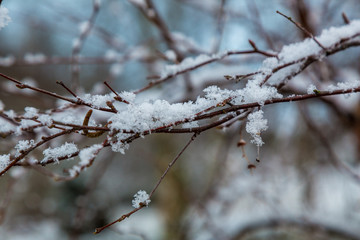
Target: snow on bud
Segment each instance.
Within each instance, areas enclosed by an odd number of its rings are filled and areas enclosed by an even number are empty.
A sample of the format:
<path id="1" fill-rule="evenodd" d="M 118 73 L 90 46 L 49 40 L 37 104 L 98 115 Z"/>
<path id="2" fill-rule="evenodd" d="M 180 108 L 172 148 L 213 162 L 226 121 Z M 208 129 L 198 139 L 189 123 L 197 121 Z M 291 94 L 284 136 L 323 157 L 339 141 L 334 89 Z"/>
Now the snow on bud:
<path id="1" fill-rule="evenodd" d="M 138 208 L 145 205 L 145 206 L 149 206 L 147 205 L 152 201 L 149 199 L 149 195 L 144 190 L 140 190 L 134 195 L 134 199 L 132 201 L 132 205 L 134 208 Z"/>
<path id="2" fill-rule="evenodd" d="M 264 143 L 260 135 L 261 132 L 267 130 L 268 126 L 267 125 L 267 120 L 263 118 L 263 112 L 264 111 L 260 110 L 253 113 L 249 114 L 248 119 L 248 121 L 246 125 L 246 130 L 253 138 L 253 140 L 251 140 L 251 143 L 253 143 L 258 146 L 262 146 Z"/>

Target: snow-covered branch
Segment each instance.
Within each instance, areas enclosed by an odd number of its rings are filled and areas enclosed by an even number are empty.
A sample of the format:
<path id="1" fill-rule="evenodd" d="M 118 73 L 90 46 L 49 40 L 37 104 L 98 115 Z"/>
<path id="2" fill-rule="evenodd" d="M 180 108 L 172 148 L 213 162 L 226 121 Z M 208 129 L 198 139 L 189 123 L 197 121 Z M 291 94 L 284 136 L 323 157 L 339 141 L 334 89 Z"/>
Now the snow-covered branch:
<path id="1" fill-rule="evenodd" d="M 50 79 L 55 86 L 55 90 L 48 90 L 48 85 L 39 84 L 32 80 L 16 78 L 16 72 L 0 72 L 0 86 L 5 95 L 0 95 L 0 135 L 6 143 L 0 153 L 0 181 L 19 169 L 27 168 L 59 181 L 69 181 L 87 174 L 83 171 L 92 168 L 105 153 L 124 154 L 136 142 L 151 135 L 191 135 L 187 142 L 165 167 L 149 193 L 141 189 L 135 194 L 132 204 L 135 208 L 105 226 L 96 229 L 96 234 L 129 217 L 149 205 L 161 184 L 190 145 L 194 144 L 194 138 L 207 132 L 234 128 L 240 138 L 238 146 L 251 172 L 261 163 L 260 152 L 269 151 L 264 133 L 273 127 L 267 110 L 295 102 L 307 103 L 315 99 L 329 103 L 339 115 L 346 111 L 334 103 L 338 96 L 357 96 L 360 91 L 360 74 L 344 74 L 341 81 L 327 81 L 324 76 L 336 75 L 335 67 L 327 70 L 330 74 L 318 74 L 319 70 L 307 71 L 327 63 L 331 55 L 339 55 L 360 46 L 360 20 L 351 20 L 343 13 L 345 25 L 325 29 L 317 36 L 287 15 L 279 13 L 294 24 L 309 38 L 271 50 L 261 47 L 261 43 L 248 39 L 250 47 L 243 50 L 227 50 L 211 53 L 221 49 L 221 42 L 225 34 L 224 29 L 228 16 L 245 17 L 232 9 L 228 9 L 226 1 L 211 6 L 184 0 L 178 1 L 204 10 L 208 13 L 216 12 L 217 38 L 213 49 L 208 51 L 184 34 L 173 32 L 162 11 L 152 0 L 129 0 L 131 7 L 140 11 L 159 34 L 160 40 L 155 37 L 120 49 L 115 47 L 100 56 L 81 56 L 86 42 L 90 40 L 93 32 L 98 31 L 96 19 L 101 18 L 101 1 L 94 0 L 91 13 L 87 20 L 78 23 L 77 36 L 72 45 L 69 57 L 48 56 L 41 53 L 27 53 L 20 57 L 10 54 L 0 57 L 0 66 L 5 69 L 64 64 L 70 66 L 71 84 L 63 78 Z M 115 81 L 115 77 L 121 75 L 124 66 L 132 61 L 140 62 L 152 80 L 143 82 L 139 89 L 121 91 Z M 316 135 L 324 147 L 334 167 L 341 170 L 359 182 L 360 174 L 339 158 L 326 137 L 309 116 L 310 112 L 303 111 L 304 122 Z M 79 76 L 80 65 L 111 65 L 108 76 L 102 76 L 100 82 L 90 91 L 82 89 Z M 5 98 L 16 95 L 29 98 L 23 111 Z M 10 22 L 7 9 L 0 6 L 0 30 Z M 207 190 L 208 196 L 218 197 L 223 193 Z M 48 166 L 54 163 L 64 170 L 60 173 Z M 240 236 L 258 225 L 251 226 L 236 233 Z M 136 69 L 135 74 L 125 76 L 132 79 L 144 72 Z M 245 152 L 254 150 L 254 162 Z M 31 100 L 47 103 L 39 108 Z M 208 197 L 203 205 L 210 204 L 212 198 Z M 291 221 L 284 223 L 308 227 Z M 247 138 L 252 145 L 248 146 L 243 138 Z M 250 62 L 249 66 L 241 67 L 246 61 Z M 160 42 L 159 46 L 153 47 L 156 41 Z"/>

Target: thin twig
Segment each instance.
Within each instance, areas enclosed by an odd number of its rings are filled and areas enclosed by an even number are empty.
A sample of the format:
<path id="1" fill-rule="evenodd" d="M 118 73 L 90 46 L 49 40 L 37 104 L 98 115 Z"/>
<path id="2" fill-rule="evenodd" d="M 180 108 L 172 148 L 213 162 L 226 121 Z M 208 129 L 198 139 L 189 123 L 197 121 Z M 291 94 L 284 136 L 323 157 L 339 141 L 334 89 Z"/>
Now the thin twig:
<path id="1" fill-rule="evenodd" d="M 79 67 L 77 63 L 80 52 L 84 45 L 84 43 L 87 38 L 90 34 L 93 27 L 95 23 L 96 18 L 98 15 L 100 8 L 99 3 L 98 1 L 94 1 L 93 6 L 93 10 L 91 15 L 89 19 L 85 24 L 88 24 L 85 26 L 85 30 L 81 32 L 79 37 L 75 40 L 75 43 L 72 50 L 72 56 L 73 62 L 71 72 L 72 70 L 72 79 L 73 89 L 77 89 L 79 82 Z"/>
<path id="2" fill-rule="evenodd" d="M 265 40 L 267 44 L 270 49 L 275 49 L 275 45 L 272 38 L 270 36 L 264 27 L 261 20 L 262 15 L 259 12 L 259 10 L 257 6 L 256 1 L 250 0 L 245 1 L 246 4 L 249 12 L 251 13 L 248 20 L 252 21 L 254 24 L 256 28 L 256 30 L 255 32 L 259 33 L 259 37 L 262 39 L 266 39 Z"/>
<path id="3" fill-rule="evenodd" d="M 221 0 L 220 6 L 219 7 L 217 19 L 216 30 L 217 32 L 215 41 L 213 47 L 212 52 L 218 52 L 220 47 L 221 43 L 224 33 L 224 29 L 226 21 L 226 12 L 225 10 L 226 0 Z"/>
<path id="4" fill-rule="evenodd" d="M 17 157 L 11 161 L 9 165 L 8 165 L 0 172 L 0 176 L 1 176 L 5 173 L 12 167 L 15 165 L 27 155 L 32 151 L 40 146 L 45 143 L 53 139 L 63 135 L 69 134 L 74 131 L 71 128 L 70 130 L 66 130 L 49 136 L 47 137 L 43 137 L 42 140 L 37 143 L 33 146 L 24 151 Z"/>
<path id="5" fill-rule="evenodd" d="M 275 12 L 286 18 L 291 22 L 294 24 L 307 35 L 315 41 L 317 45 L 323 49 L 325 51 L 327 51 L 327 48 L 322 45 L 314 36 L 314 35 L 305 28 L 300 24 L 296 22 L 290 17 L 284 14 L 279 11 L 277 11 Z"/>
<path id="6" fill-rule="evenodd" d="M 2 225 L 5 219 L 7 211 L 11 202 L 11 199 L 13 195 L 14 191 L 14 186 L 16 182 L 17 179 L 12 177 L 13 178 L 10 178 L 8 183 L 6 187 L 5 193 L 2 194 L 3 198 L 0 204 L 0 225 Z M 0 3 L 1 5 L 1 1 Z"/>
<path id="7" fill-rule="evenodd" d="M 346 24 L 350 24 L 350 20 L 349 19 L 345 13 L 346 12 L 342 12 L 342 17 L 344 21 Z"/>
<path id="8" fill-rule="evenodd" d="M 140 205 L 140 207 L 136 208 L 130 212 L 121 216 L 121 217 L 114 221 L 102 227 L 96 228 L 94 232 L 92 233 L 97 234 L 101 232 L 105 229 L 113 225 L 118 222 L 120 222 L 131 216 L 131 215 L 135 213 L 146 206 L 147 205 Z"/>
<path id="9" fill-rule="evenodd" d="M 131 104 L 129 102 L 125 100 L 121 97 L 120 97 L 116 91 L 105 81 L 104 80 L 104 84 L 116 95 L 114 98 L 114 99 L 127 104 Z"/>
<path id="10" fill-rule="evenodd" d="M 65 88 L 68 92 L 76 98 L 78 98 L 78 96 L 71 90 L 61 81 L 57 81 L 55 82 Z"/>
<path id="11" fill-rule="evenodd" d="M 314 122 L 309 116 L 306 111 L 306 109 L 300 106 L 300 111 L 307 125 L 322 144 L 326 150 L 328 154 L 330 160 L 334 167 L 340 170 L 344 171 L 350 176 L 359 184 L 360 184 L 360 174 L 352 170 L 347 164 L 340 160 L 335 152 L 332 147 L 328 139 Z"/>
<path id="12" fill-rule="evenodd" d="M 158 187 L 161 183 L 171 168 L 176 162 L 183 153 L 187 148 L 195 139 L 197 137 L 198 133 L 194 133 L 190 139 L 187 143 L 174 159 L 169 163 L 167 168 L 162 175 L 151 192 L 149 196 L 149 199 L 151 199 L 151 198 L 157 189 Z"/>
<path id="13" fill-rule="evenodd" d="M 149 199 L 151 199 L 151 198 L 157 189 L 160 184 L 167 174 L 171 168 L 176 162 L 183 153 L 192 142 L 193 142 L 197 135 L 197 133 L 194 133 L 190 140 L 187 143 L 174 159 L 170 162 L 167 168 L 162 175 L 149 195 Z M 131 216 L 131 215 L 135 213 L 146 206 L 148 205 L 144 204 L 139 204 L 141 205 L 137 208 L 136 208 L 130 212 L 121 216 L 121 217 L 114 221 L 102 227 L 96 228 L 94 232 L 94 234 L 98 234 L 99 233 L 105 229 L 109 227 L 118 222 L 120 222 Z"/>
<path id="14" fill-rule="evenodd" d="M 117 92 L 105 81 L 103 82 L 105 86 L 109 88 L 111 92 L 112 91 L 116 96 L 119 96 Z"/>

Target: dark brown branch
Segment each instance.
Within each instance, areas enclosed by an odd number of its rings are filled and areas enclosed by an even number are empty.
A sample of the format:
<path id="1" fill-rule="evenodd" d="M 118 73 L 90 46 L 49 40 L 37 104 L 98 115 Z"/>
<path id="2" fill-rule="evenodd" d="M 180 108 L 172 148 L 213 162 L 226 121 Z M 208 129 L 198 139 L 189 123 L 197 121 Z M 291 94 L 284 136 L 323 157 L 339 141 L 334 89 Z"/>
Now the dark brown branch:
<path id="1" fill-rule="evenodd" d="M 16 158 L 11 160 L 10 164 L 6 167 L 0 172 L 0 177 L 12 167 L 15 165 L 32 151 L 40 146 L 45 143 L 53 139 L 63 135 L 69 134 L 74 131 L 71 128 L 70 130 L 66 130 L 49 136 L 47 137 L 43 137 L 42 140 L 37 143 L 33 146 L 29 148 L 25 151 L 21 152 L 21 154 L 17 157 Z"/>
<path id="2" fill-rule="evenodd" d="M 219 7 L 217 19 L 216 30 L 217 32 L 215 41 L 212 52 L 218 52 L 220 47 L 223 36 L 225 24 L 226 22 L 226 12 L 225 10 L 226 0 L 221 0 L 220 6 Z"/>
<path id="3" fill-rule="evenodd" d="M 78 98 L 78 96 L 72 91 L 61 81 L 57 81 L 55 82 L 65 88 L 68 92 L 76 98 Z"/>
<path id="4" fill-rule="evenodd" d="M 231 107 L 225 108 L 220 110 L 205 114 L 196 117 L 195 116 L 193 120 L 200 120 L 209 118 L 223 114 L 236 111 L 241 109 L 245 109 L 259 107 L 265 105 L 274 104 L 284 102 L 292 102 L 321 97 L 336 95 L 340 95 L 350 93 L 360 92 L 360 87 L 356 87 L 358 88 L 344 89 L 346 90 L 342 89 L 331 91 L 318 91 L 318 93 L 300 95 L 288 97 L 281 98 L 277 98 L 265 101 L 264 102 L 263 104 L 256 102 L 239 105 L 235 105 Z"/>
<path id="5" fill-rule="evenodd" d="M 317 93 L 309 94 L 299 95 L 288 97 L 280 98 L 276 98 L 266 101 L 262 104 L 256 102 L 232 106 L 208 113 L 207 112 L 217 107 L 218 106 L 214 106 L 197 113 L 194 117 L 175 122 L 158 128 L 145 131 L 140 134 L 147 135 L 151 133 L 188 133 L 201 132 L 206 130 L 220 125 L 228 120 L 232 119 L 230 116 L 204 126 L 191 128 L 172 128 L 184 123 L 206 119 L 209 119 L 214 117 L 223 115 L 229 113 L 235 112 L 236 117 L 243 112 L 236 112 L 240 110 L 250 109 L 262 106 L 267 105 L 286 102 L 293 102 L 316 98 L 324 97 L 329 96 L 346 94 L 351 93 L 360 92 L 360 87 L 352 89 L 342 89 L 331 91 L 317 91 Z M 56 124 L 72 127 L 74 131 L 75 130 L 80 130 L 87 129 L 85 130 L 106 131 L 110 131 L 109 127 L 104 127 L 88 126 L 71 124 L 58 122 L 53 123 Z M 135 134 L 135 132 L 123 129 L 121 132 L 131 134 Z M 228 99 L 229 102 L 232 99 Z M 223 105 L 220 102 L 219 105 Z"/>

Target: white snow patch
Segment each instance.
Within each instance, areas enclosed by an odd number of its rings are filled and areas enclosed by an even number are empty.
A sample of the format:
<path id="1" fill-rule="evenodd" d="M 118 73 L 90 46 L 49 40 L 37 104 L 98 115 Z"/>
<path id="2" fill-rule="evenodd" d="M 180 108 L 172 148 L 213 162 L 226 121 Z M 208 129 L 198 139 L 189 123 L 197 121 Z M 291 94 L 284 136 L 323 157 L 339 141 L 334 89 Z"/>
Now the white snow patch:
<path id="1" fill-rule="evenodd" d="M 0 171 L 3 171 L 10 163 L 10 154 L 6 154 L 8 155 L 0 155 Z"/>
<path id="2" fill-rule="evenodd" d="M 52 148 L 48 148 L 43 151 L 44 156 L 45 156 L 41 163 L 45 163 L 50 160 L 53 160 L 58 163 L 60 157 L 69 157 L 75 153 L 79 151 L 77 147 L 74 143 L 67 143 L 66 141 L 66 143 L 60 146 L 61 147 Z"/>
<path id="3" fill-rule="evenodd" d="M 251 142 L 258 146 L 262 146 L 264 143 L 260 135 L 261 132 L 267 130 L 268 126 L 267 125 L 267 120 L 263 118 L 263 112 L 264 111 L 260 110 L 249 114 L 248 119 L 248 121 L 246 125 L 246 131 L 253 137 L 253 141 L 252 139 Z"/>
<path id="4" fill-rule="evenodd" d="M 134 199 L 132 201 L 132 205 L 134 208 L 138 208 L 142 205 L 140 204 L 145 204 L 147 207 L 151 200 L 149 199 L 149 195 L 144 190 L 140 190 L 134 195 Z"/>

